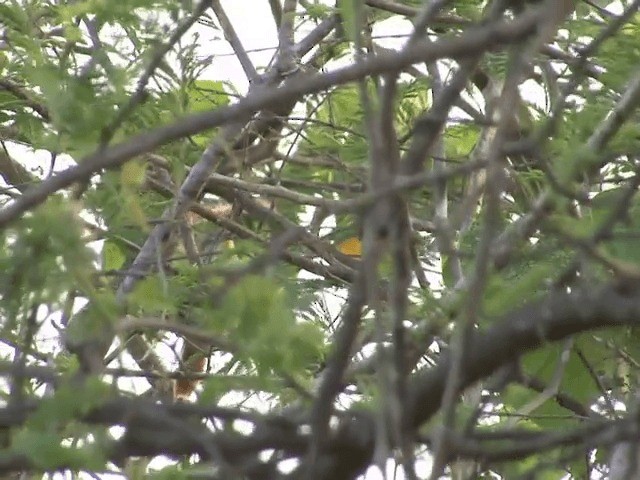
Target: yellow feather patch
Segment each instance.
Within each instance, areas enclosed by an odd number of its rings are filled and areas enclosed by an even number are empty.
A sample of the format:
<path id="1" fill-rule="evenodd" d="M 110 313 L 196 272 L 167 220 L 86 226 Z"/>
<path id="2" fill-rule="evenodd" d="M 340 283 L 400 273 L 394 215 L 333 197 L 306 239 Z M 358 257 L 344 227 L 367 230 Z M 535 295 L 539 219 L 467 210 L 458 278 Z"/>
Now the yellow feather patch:
<path id="1" fill-rule="evenodd" d="M 362 244 L 359 238 L 355 237 L 350 237 L 337 245 L 337 249 L 342 253 L 349 256 L 358 257 L 362 256 Z"/>

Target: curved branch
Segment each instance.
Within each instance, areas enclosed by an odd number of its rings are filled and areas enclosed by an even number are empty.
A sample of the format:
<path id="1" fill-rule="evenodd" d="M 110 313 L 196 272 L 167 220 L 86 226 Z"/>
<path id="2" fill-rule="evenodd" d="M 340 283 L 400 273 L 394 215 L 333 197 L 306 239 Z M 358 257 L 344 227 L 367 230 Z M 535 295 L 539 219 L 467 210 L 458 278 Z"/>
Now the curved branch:
<path id="1" fill-rule="evenodd" d="M 502 48 L 506 45 L 526 38 L 535 30 L 539 15 L 534 11 L 510 21 L 501 21 L 479 28 L 471 29 L 460 37 L 427 43 L 419 42 L 402 52 L 377 55 L 356 64 L 323 74 L 302 76 L 278 88 L 259 89 L 253 94 L 233 105 L 186 117 L 174 123 L 137 136 L 126 142 L 92 154 L 82 160 L 75 166 L 68 169 L 32 188 L 17 200 L 0 211 L 0 227 L 4 227 L 21 216 L 26 211 L 42 203 L 52 194 L 77 182 L 87 181 L 93 174 L 104 169 L 116 168 L 133 158 L 170 142 L 226 123 L 245 120 L 258 110 L 273 108 L 306 94 L 318 92 L 330 87 L 341 85 L 371 75 L 404 68 L 416 62 L 433 61 L 439 58 L 467 58 L 490 48 Z"/>
<path id="2" fill-rule="evenodd" d="M 111 399 L 82 418 L 86 423 L 107 425 L 124 424 L 128 432 L 111 456 L 121 457 L 125 445 L 129 454 L 144 455 L 202 453 L 202 439 L 212 442 L 228 462 L 243 462 L 265 448 L 276 448 L 295 456 L 304 455 L 310 437 L 300 433 L 299 422 L 305 423 L 304 416 L 286 414 L 268 417 L 219 408 L 185 404 L 161 405 L 138 399 Z M 543 299 L 523 306 L 483 332 L 475 334 L 470 344 L 467 363 L 460 380 L 460 392 L 518 357 L 554 341 L 594 329 L 635 325 L 640 325 L 640 290 L 637 285 L 627 289 L 616 285 L 604 285 L 572 292 L 552 292 Z M 340 426 L 333 432 L 319 454 L 315 479 L 353 479 L 368 467 L 372 458 L 375 435 L 374 419 L 368 414 L 353 410 L 343 415 Z M 445 352 L 438 365 L 413 375 L 408 385 L 407 414 L 415 431 L 438 412 L 450 367 L 451 357 Z M 214 416 L 224 418 L 245 418 L 255 423 L 257 428 L 252 435 L 216 434 L 199 429 L 197 442 L 193 434 L 169 429 L 170 435 L 164 438 L 157 431 L 165 431 L 169 423 L 183 422 L 194 416 Z M 25 422 L 38 403 L 26 402 L 0 409 L 0 427 L 17 426 Z M 13 470 L 16 466 L 25 467 L 24 462 L 0 462 L 0 471 Z M 46 368 L 28 371 L 35 377 L 53 379 Z M 305 465 L 292 473 L 292 478 L 304 478 Z"/>
<path id="3" fill-rule="evenodd" d="M 491 375 L 520 356 L 541 347 L 547 343 L 561 340 L 569 336 L 596 329 L 640 324 L 640 292 L 635 285 L 633 289 L 624 289 L 617 285 L 604 285 L 569 293 L 563 292 L 553 292 L 543 299 L 526 305 L 510 314 L 483 333 L 476 333 L 471 340 L 466 358 L 467 362 L 461 374 L 458 392 L 462 392 L 476 382 Z M 319 464 L 323 465 L 323 469 L 316 472 L 319 479 L 354 478 L 365 470 L 372 460 L 374 441 L 374 419 L 362 414 L 343 422 L 335 433 Z M 442 397 L 450 370 L 451 358 L 449 352 L 445 352 L 436 366 L 419 372 L 411 378 L 407 390 L 407 401 L 405 405 L 410 426 L 416 431 L 440 411 L 442 404 Z M 304 478 L 304 465 L 294 474 L 294 478 Z"/>
<path id="4" fill-rule="evenodd" d="M 547 343 L 561 340 L 569 336 L 595 329 L 628 325 L 640 323 L 640 293 L 635 285 L 632 291 L 616 285 L 609 285 L 581 290 L 573 293 L 552 292 L 545 299 L 524 306 L 484 332 L 476 335 L 471 340 L 459 391 L 463 390 L 475 382 L 492 374 L 499 368 L 520 356 L 541 347 Z M 417 428 L 432 417 L 441 408 L 441 396 L 449 370 L 450 358 L 448 351 L 436 367 L 420 372 L 412 379 L 409 389 L 407 408 L 411 411 L 412 425 Z"/>

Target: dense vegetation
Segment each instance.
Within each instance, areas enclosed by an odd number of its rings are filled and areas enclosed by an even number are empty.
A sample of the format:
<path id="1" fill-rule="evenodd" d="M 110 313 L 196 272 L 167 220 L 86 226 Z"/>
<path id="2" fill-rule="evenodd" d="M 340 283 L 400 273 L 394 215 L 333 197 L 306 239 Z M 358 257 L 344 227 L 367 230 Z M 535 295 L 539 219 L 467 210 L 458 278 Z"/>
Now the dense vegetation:
<path id="1" fill-rule="evenodd" d="M 599 1 L 429 0 L 245 0 L 242 21 L 226 15 L 239 1 L 120 0 L 116 1 L 9 0 L 0 4 L 0 326 L 0 473 L 8 478 L 37 478 L 62 471 L 67 477 L 114 474 L 128 478 L 316 479 L 378 478 L 375 468 L 407 478 L 638 478 L 640 357 L 640 109 L 640 0 Z M 260 52 L 247 50 L 244 39 L 251 29 L 267 23 L 273 27 Z M 223 65 L 220 44 L 234 55 Z M 241 67 L 244 79 L 231 74 L 230 64 Z"/>

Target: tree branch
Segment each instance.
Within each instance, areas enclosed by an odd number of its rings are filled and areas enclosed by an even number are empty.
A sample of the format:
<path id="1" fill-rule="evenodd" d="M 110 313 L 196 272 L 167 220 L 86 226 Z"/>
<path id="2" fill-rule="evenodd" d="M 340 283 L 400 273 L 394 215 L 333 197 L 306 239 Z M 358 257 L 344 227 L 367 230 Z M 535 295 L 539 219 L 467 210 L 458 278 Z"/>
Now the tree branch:
<path id="1" fill-rule="evenodd" d="M 305 94 L 316 92 L 353 81 L 368 75 L 379 74 L 392 70 L 400 70 L 413 63 L 450 57 L 460 59 L 494 47 L 502 48 L 506 44 L 524 39 L 534 31 L 538 18 L 536 12 L 528 12 L 511 21 L 501 21 L 479 28 L 471 29 L 457 38 L 441 40 L 427 43 L 420 42 L 400 53 L 376 55 L 357 64 L 324 74 L 302 76 L 280 88 L 262 89 L 233 105 L 186 117 L 174 123 L 137 136 L 126 142 L 92 154 L 81 160 L 79 164 L 60 173 L 32 188 L 17 200 L 0 211 L 0 227 L 4 227 L 21 216 L 26 211 L 42 203 L 52 194 L 77 182 L 86 181 L 94 174 L 104 169 L 116 168 L 135 157 L 175 140 L 234 121 L 245 120 L 258 110 L 277 106 Z"/>

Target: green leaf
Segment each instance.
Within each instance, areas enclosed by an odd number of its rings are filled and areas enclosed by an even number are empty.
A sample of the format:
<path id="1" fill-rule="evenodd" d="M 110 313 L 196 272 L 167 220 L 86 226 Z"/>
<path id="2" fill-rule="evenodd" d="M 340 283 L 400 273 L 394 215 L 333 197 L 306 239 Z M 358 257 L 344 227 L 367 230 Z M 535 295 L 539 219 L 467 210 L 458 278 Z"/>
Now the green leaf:
<path id="1" fill-rule="evenodd" d="M 110 271 L 119 270 L 124 264 L 126 260 L 126 257 L 119 246 L 114 242 L 109 240 L 104 243 L 102 254 L 102 263 L 104 271 Z"/>
<path id="2" fill-rule="evenodd" d="M 186 90 L 186 94 L 188 103 L 189 111 L 194 112 L 201 112 L 211 110 L 223 106 L 228 105 L 230 101 L 228 93 L 226 91 L 224 83 L 220 81 L 204 80 L 195 80 Z"/>
<path id="3" fill-rule="evenodd" d="M 599 371 L 603 368 L 607 368 L 609 354 L 602 344 L 589 335 L 583 335 L 577 339 L 564 365 L 560 366 L 561 361 L 560 357 L 564 350 L 564 346 L 557 343 L 551 344 L 523 356 L 521 360 L 522 369 L 524 373 L 542 381 L 547 386 L 554 382 L 559 367 L 562 375 L 557 391 L 586 406 L 601 394 L 590 370 Z M 532 412 L 532 421 L 537 425 L 546 428 L 557 428 L 564 423 L 578 420 L 572 411 L 563 408 L 552 396 Z M 511 385 L 502 398 L 506 406 L 511 410 L 515 411 L 539 397 L 541 393 L 516 385 Z M 578 349 L 586 355 L 589 362 L 586 366 L 578 353 Z"/>
<path id="4" fill-rule="evenodd" d="M 547 291 L 547 282 L 552 279 L 561 266 L 556 263 L 541 261 L 537 263 L 533 263 L 521 273 L 512 277 L 507 277 L 493 276 L 487 289 L 484 305 L 487 314 L 494 317 L 502 315 L 511 310 L 522 305 L 526 302 L 530 301 L 542 293 Z"/>
<path id="5" fill-rule="evenodd" d="M 88 291 L 87 296 L 91 302 L 86 307 L 76 314 L 77 318 L 69 324 L 65 332 L 69 342 L 73 344 L 79 344 L 105 338 L 105 336 L 113 335 L 113 324 L 122 312 L 122 307 L 116 302 L 115 293 L 106 289 L 99 291 Z"/>
<path id="6" fill-rule="evenodd" d="M 219 325 L 218 330 L 232 332 L 233 338 L 240 348 L 239 358 L 254 365 L 259 375 L 264 375 L 277 371 L 285 371 L 290 373 L 303 372 L 311 362 L 319 357 L 322 346 L 322 333 L 317 327 L 307 322 L 299 322 L 295 317 L 292 300 L 284 287 L 275 282 L 273 278 L 257 276 L 248 276 L 238 283 L 226 296 L 222 306 L 215 315 Z"/>
<path id="7" fill-rule="evenodd" d="M 213 375 L 204 381 L 204 388 L 198 399 L 198 403 L 209 406 L 212 402 L 216 402 L 230 391 L 258 391 L 276 394 L 280 393 L 282 386 L 281 381 L 270 376 L 266 375 L 227 375 Z"/>
<path id="8" fill-rule="evenodd" d="M 163 278 L 159 275 L 150 276 L 138 282 L 129 297 L 130 308 L 137 308 L 148 314 L 169 313 L 177 313 L 178 307 L 176 297 L 170 287 L 167 279 Z"/>
<path id="9" fill-rule="evenodd" d="M 457 158 L 469 156 L 477 142 L 479 137 L 479 130 L 477 126 L 473 125 L 455 125 L 447 128 L 444 136 L 445 154 L 449 157 Z"/>
<path id="10" fill-rule="evenodd" d="M 304 7 L 307 13 L 311 19 L 316 20 L 323 19 L 327 17 L 334 10 L 330 6 L 319 3 L 307 3 Z"/>
<path id="11" fill-rule="evenodd" d="M 533 478 L 547 480 L 558 480 L 566 477 L 567 472 L 561 468 L 549 467 L 543 468 L 547 465 L 552 465 L 555 460 L 555 455 L 543 454 L 536 455 L 534 454 L 520 461 L 507 463 L 498 467 L 498 471 L 502 478 L 506 479 L 517 478 Z M 581 477 L 571 477 L 574 478 L 583 478 Z M 535 477 L 531 476 L 535 473 Z"/>
<path id="12" fill-rule="evenodd" d="M 144 182 L 146 171 L 146 166 L 143 162 L 137 161 L 129 161 L 123 165 L 120 171 L 120 176 L 123 187 L 130 188 L 138 187 Z"/>
<path id="13" fill-rule="evenodd" d="M 5 301 L 24 305 L 27 297 L 31 297 L 30 303 L 34 301 L 50 302 L 50 306 L 60 306 L 62 296 L 70 289 L 84 289 L 91 284 L 90 277 L 93 272 L 94 253 L 83 243 L 81 226 L 74 205 L 64 200 L 61 196 L 55 195 L 35 211 L 26 215 L 11 229 L 4 233 L 10 233 L 12 240 L 9 246 L 0 252 L 0 268 L 3 273 L 0 283 L 0 294 Z"/>
<path id="14" fill-rule="evenodd" d="M 638 240 L 640 233 L 640 200 L 635 196 L 627 210 L 626 218 L 620 220 L 618 224 L 613 230 L 612 238 L 604 244 L 605 251 L 614 258 L 626 263 L 636 265 L 640 265 L 640 249 L 637 248 Z M 598 229 L 605 222 L 609 219 L 622 200 L 626 190 L 622 188 L 618 188 L 602 192 L 595 196 L 592 201 L 591 217 L 594 231 Z"/>
<path id="15" fill-rule="evenodd" d="M 146 478 L 149 478 L 155 480 L 180 480 L 193 478 L 193 469 L 189 469 L 189 471 L 186 471 L 180 466 L 171 465 L 166 467 L 159 470 L 151 470 Z M 210 467 L 207 466 L 205 471 L 202 472 L 204 476 L 210 474 Z"/>
<path id="16" fill-rule="evenodd" d="M 479 19 L 482 14 L 482 6 L 486 3 L 481 0 L 467 0 L 456 2 L 455 9 L 457 14 L 471 21 L 479 20 Z"/>
<path id="17" fill-rule="evenodd" d="M 63 426 L 67 423 L 89 413 L 93 409 L 103 404 L 109 393 L 109 386 L 104 384 L 99 378 L 91 377 L 83 384 L 83 388 L 79 389 L 74 385 L 67 384 L 58 388 L 53 396 L 43 399 L 35 413 L 30 416 L 27 422 L 28 427 L 35 430 L 48 431 Z"/>
<path id="18" fill-rule="evenodd" d="M 16 434 L 12 443 L 12 450 L 16 453 L 21 454 L 28 458 L 37 469 L 46 470 L 68 469 L 75 470 L 100 470 L 104 468 L 106 462 L 102 450 L 89 445 L 82 447 L 63 445 L 64 436 L 51 432 L 36 432 L 24 429 Z"/>
<path id="19" fill-rule="evenodd" d="M 337 6 L 347 38 L 352 42 L 356 40 L 358 33 L 357 31 L 356 18 L 357 7 L 356 2 L 359 0 L 337 0 Z"/>

